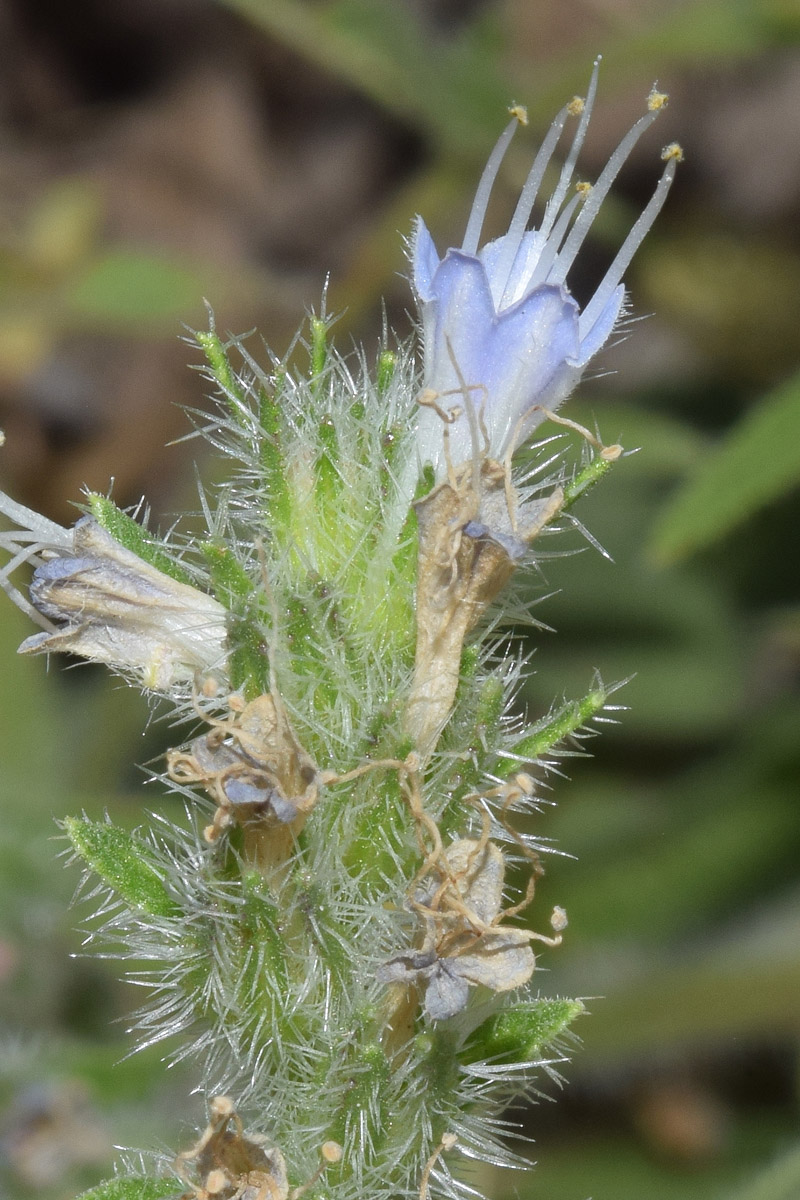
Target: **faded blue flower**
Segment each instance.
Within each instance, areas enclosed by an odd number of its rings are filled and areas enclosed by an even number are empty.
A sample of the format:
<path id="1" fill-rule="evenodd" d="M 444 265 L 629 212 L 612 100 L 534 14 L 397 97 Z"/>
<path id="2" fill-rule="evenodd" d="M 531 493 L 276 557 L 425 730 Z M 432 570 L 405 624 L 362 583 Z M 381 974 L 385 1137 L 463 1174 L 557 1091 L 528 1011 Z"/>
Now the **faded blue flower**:
<path id="1" fill-rule="evenodd" d="M 556 410 L 577 383 L 587 364 L 607 341 L 622 312 L 626 294 L 621 277 L 664 203 L 682 151 L 675 144 L 664 149 L 665 168 L 658 186 L 583 313 L 570 293 L 566 282 L 578 252 L 619 171 L 635 145 L 666 103 L 666 96 L 653 89 L 648 99 L 648 110 L 617 147 L 593 187 L 579 183 L 568 198 L 576 162 L 588 125 L 597 86 L 597 62 L 585 101 L 575 97 L 557 115 L 534 160 L 506 234 L 478 248 L 489 197 L 505 152 L 518 125 L 526 121 L 524 110 L 516 109 L 487 163 L 476 194 L 462 246 L 448 249 L 441 260 L 423 220 L 418 218 L 410 246 L 414 288 L 422 320 L 424 375 L 418 430 L 420 458 L 434 463 L 440 478 L 445 474 L 447 453 L 443 436 L 444 418 L 448 420 L 449 459 L 455 465 L 486 455 L 498 461 L 515 449 L 544 418 L 541 408 Z M 569 116 L 578 116 L 578 127 L 555 188 L 547 200 L 538 228 L 527 228 L 547 168 Z"/>

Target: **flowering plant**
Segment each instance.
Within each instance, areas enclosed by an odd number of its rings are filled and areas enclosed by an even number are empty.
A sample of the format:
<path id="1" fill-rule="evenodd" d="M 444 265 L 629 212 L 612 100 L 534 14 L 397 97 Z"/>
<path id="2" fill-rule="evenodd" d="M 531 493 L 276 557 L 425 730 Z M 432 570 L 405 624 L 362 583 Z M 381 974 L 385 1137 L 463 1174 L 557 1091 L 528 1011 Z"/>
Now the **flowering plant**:
<path id="1" fill-rule="evenodd" d="M 362 357 L 352 366 L 331 348 L 327 317 L 314 317 L 288 357 L 261 367 L 240 339 L 196 333 L 217 409 L 197 430 L 236 465 L 229 482 L 203 501 L 205 538 L 158 537 L 101 495 L 89 494 L 84 517 L 69 531 L 2 496 L 0 509 L 17 527 L 0 537 L 10 557 L 0 577 L 15 601 L 43 628 L 20 646 L 23 653 L 67 652 L 104 663 L 195 721 L 194 736 L 168 753 L 163 782 L 185 799 L 185 820 L 128 831 L 80 816 L 63 822 L 72 849 L 106 893 L 94 935 L 142 970 L 151 999 L 138 1016 L 140 1045 L 167 1039 L 172 1059 L 191 1058 L 201 1071 L 209 1121 L 194 1145 L 146 1175 L 132 1163 L 94 1192 L 98 1200 L 155 1200 L 181 1190 L 198 1200 L 297 1200 L 304 1192 L 348 1198 L 470 1194 L 463 1159 L 520 1165 L 503 1141 L 503 1107 L 556 1069 L 580 1001 L 540 998 L 531 983 L 538 948 L 560 944 L 567 915 L 555 905 L 543 933 L 521 919 L 534 905 L 545 845 L 517 817 L 542 811 L 541 777 L 609 706 L 610 690 L 596 680 L 586 696 L 528 720 L 510 710 L 526 661 L 501 634 L 502 621 L 520 610 L 507 585 L 534 558 L 537 539 L 560 528 L 572 506 L 622 455 L 555 411 L 617 325 L 624 305 L 623 271 L 664 201 L 681 151 L 668 146 L 662 182 L 582 313 L 567 288 L 567 274 L 626 155 L 666 102 L 657 91 L 594 185 L 568 193 L 594 99 L 596 67 L 586 100 L 572 100 L 557 116 L 535 160 L 506 235 L 478 249 L 491 186 L 523 110 L 516 109 L 483 174 L 462 246 L 439 257 L 421 220 L 409 245 L 422 337 L 421 377 L 410 348 L 383 349 L 373 374 Z M 575 470 L 539 442 L 522 467 L 513 454 L 545 419 L 576 430 L 588 448 Z M 526 226 L 556 145 L 570 116 L 577 130 L 537 229 Z M 26 561 L 35 565 L 29 600 L 9 578 Z M 307 370 L 292 365 L 302 345 L 310 353 Z"/>

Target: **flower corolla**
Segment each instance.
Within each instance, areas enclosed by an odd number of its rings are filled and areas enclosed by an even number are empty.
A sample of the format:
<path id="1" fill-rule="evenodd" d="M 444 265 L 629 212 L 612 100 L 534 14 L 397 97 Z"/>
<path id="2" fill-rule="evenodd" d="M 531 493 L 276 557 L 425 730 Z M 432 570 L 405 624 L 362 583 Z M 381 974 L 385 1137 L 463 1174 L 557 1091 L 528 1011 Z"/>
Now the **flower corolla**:
<path id="1" fill-rule="evenodd" d="M 621 277 L 662 207 L 682 154 L 677 144 L 664 149 L 665 169 L 650 201 L 640 215 L 592 297 L 582 312 L 566 286 L 570 270 L 605 197 L 635 144 L 660 113 L 668 98 L 654 88 L 648 97 L 647 112 L 624 137 L 593 186 L 579 183 L 567 198 L 596 94 L 598 59 L 585 100 L 575 97 L 557 115 L 536 155 L 506 234 L 479 247 L 480 236 L 493 184 L 516 127 L 527 120 L 524 109 L 512 109 L 512 118 L 485 165 L 461 248 L 449 248 L 441 260 L 425 223 L 419 217 L 410 244 L 413 285 L 421 316 L 424 369 L 418 428 L 420 461 L 433 463 L 440 479 L 448 466 L 487 456 L 498 461 L 511 454 L 549 412 L 557 408 L 576 385 L 589 361 L 607 342 L 623 310 L 625 290 Z M 537 228 L 527 227 L 552 155 L 570 115 L 579 118 L 574 139 Z"/>
<path id="2" fill-rule="evenodd" d="M 162 692 L 205 675 L 222 680 L 226 674 L 227 634 L 226 611 L 214 598 L 187 583 L 177 581 L 120 544 L 93 517 L 83 516 L 72 529 L 64 528 L 0 493 L 0 511 L 21 528 L 0 533 L 0 547 L 12 551 L 12 557 L 0 571 L 0 585 L 45 631 L 26 638 L 18 650 L 23 654 L 65 652 L 106 664 L 119 672 L 136 677 L 146 689 Z M 29 600 L 10 583 L 10 574 L 25 561 L 35 564 Z"/>

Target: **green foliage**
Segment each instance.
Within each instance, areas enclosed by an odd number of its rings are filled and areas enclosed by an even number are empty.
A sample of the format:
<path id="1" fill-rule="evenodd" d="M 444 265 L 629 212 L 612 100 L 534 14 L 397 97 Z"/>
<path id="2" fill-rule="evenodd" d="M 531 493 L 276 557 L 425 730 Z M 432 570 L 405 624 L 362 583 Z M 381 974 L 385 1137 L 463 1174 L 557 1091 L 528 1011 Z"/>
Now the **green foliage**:
<path id="1" fill-rule="evenodd" d="M 729 533 L 764 506 L 779 499 L 800 483 L 800 376 L 795 376 L 756 406 L 703 461 L 662 514 L 653 538 L 653 550 L 660 560 L 672 561 L 703 549 Z"/>
<path id="2" fill-rule="evenodd" d="M 538 722 L 532 729 L 526 730 L 514 745 L 515 760 L 501 764 L 498 770 L 502 777 L 508 777 L 520 763 L 528 761 L 534 762 L 556 748 L 567 739 L 576 734 L 603 710 L 608 700 L 608 692 L 598 685 L 581 700 L 565 703 Z"/>
<path id="3" fill-rule="evenodd" d="M 585 1012 L 583 1002 L 576 1000 L 540 999 L 529 1003 L 515 1005 L 491 1017 L 476 1029 L 469 1041 L 462 1061 L 468 1063 L 481 1059 L 512 1064 L 537 1060 L 568 1031 L 574 1020 Z"/>
<path id="4" fill-rule="evenodd" d="M 82 1193 L 77 1200 L 165 1200 L 176 1195 L 180 1189 L 179 1181 L 174 1178 L 157 1179 L 150 1176 L 121 1175 L 98 1184 L 96 1187 Z"/>
<path id="5" fill-rule="evenodd" d="M 89 491 L 87 498 L 89 511 L 99 524 L 121 544 L 157 569 L 179 582 L 190 584 L 190 578 L 173 556 L 168 553 L 141 524 L 116 506 L 111 499 Z"/>
<path id="6" fill-rule="evenodd" d="M 93 871 L 130 905 L 160 918 L 176 915 L 177 907 L 166 889 L 162 875 L 150 859 L 150 853 L 145 842 L 119 827 L 107 823 L 93 822 L 85 818 L 65 818 L 63 825 L 74 850 L 86 864 Z"/>
<path id="7" fill-rule="evenodd" d="M 193 265 L 163 256 L 125 248 L 109 250 L 86 267 L 72 282 L 69 295 L 69 305 L 76 319 L 128 330 L 134 325 L 165 321 L 170 318 L 176 320 L 194 307 L 206 281 Z"/>
<path id="8" fill-rule="evenodd" d="M 748 1184 L 736 1191 L 730 1200 L 793 1200 L 800 1190 L 800 1147 L 794 1146 Z"/>

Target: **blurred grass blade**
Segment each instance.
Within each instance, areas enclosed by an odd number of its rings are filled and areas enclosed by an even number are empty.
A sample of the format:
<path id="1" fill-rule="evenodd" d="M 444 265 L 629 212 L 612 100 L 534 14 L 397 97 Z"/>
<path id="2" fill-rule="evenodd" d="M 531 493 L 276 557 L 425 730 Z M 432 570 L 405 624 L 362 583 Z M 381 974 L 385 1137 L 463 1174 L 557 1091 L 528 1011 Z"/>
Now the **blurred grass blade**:
<path id="1" fill-rule="evenodd" d="M 727 534 L 744 520 L 800 483 L 800 377 L 798 373 L 742 420 L 713 454 L 709 456 L 668 507 L 655 532 L 652 548 L 660 561 L 673 561 L 704 548 Z"/>
<path id="2" fill-rule="evenodd" d="M 385 0 L 341 0 L 313 5 L 287 0 L 221 0 L 226 5 L 299 54 L 357 89 L 386 111 L 421 128 L 451 149 L 472 149 L 495 135 L 512 90 L 499 63 L 493 22 L 472 23 L 462 36 L 450 43 L 430 36 L 430 29 L 424 26 L 409 7 Z"/>
<path id="3" fill-rule="evenodd" d="M 104 327 L 129 329 L 131 325 L 147 325 L 171 319 L 176 319 L 197 308 L 197 297 L 208 289 L 210 272 L 196 269 L 181 258 L 119 246 L 110 248 L 101 256 L 88 264 L 69 283 L 68 294 L 65 298 L 68 318 L 81 322 L 90 320 Z"/>
<path id="4" fill-rule="evenodd" d="M 738 1190 L 731 1196 L 729 1200 L 796 1200 L 800 1193 L 800 1145 L 796 1145 L 742 1189 Z"/>

